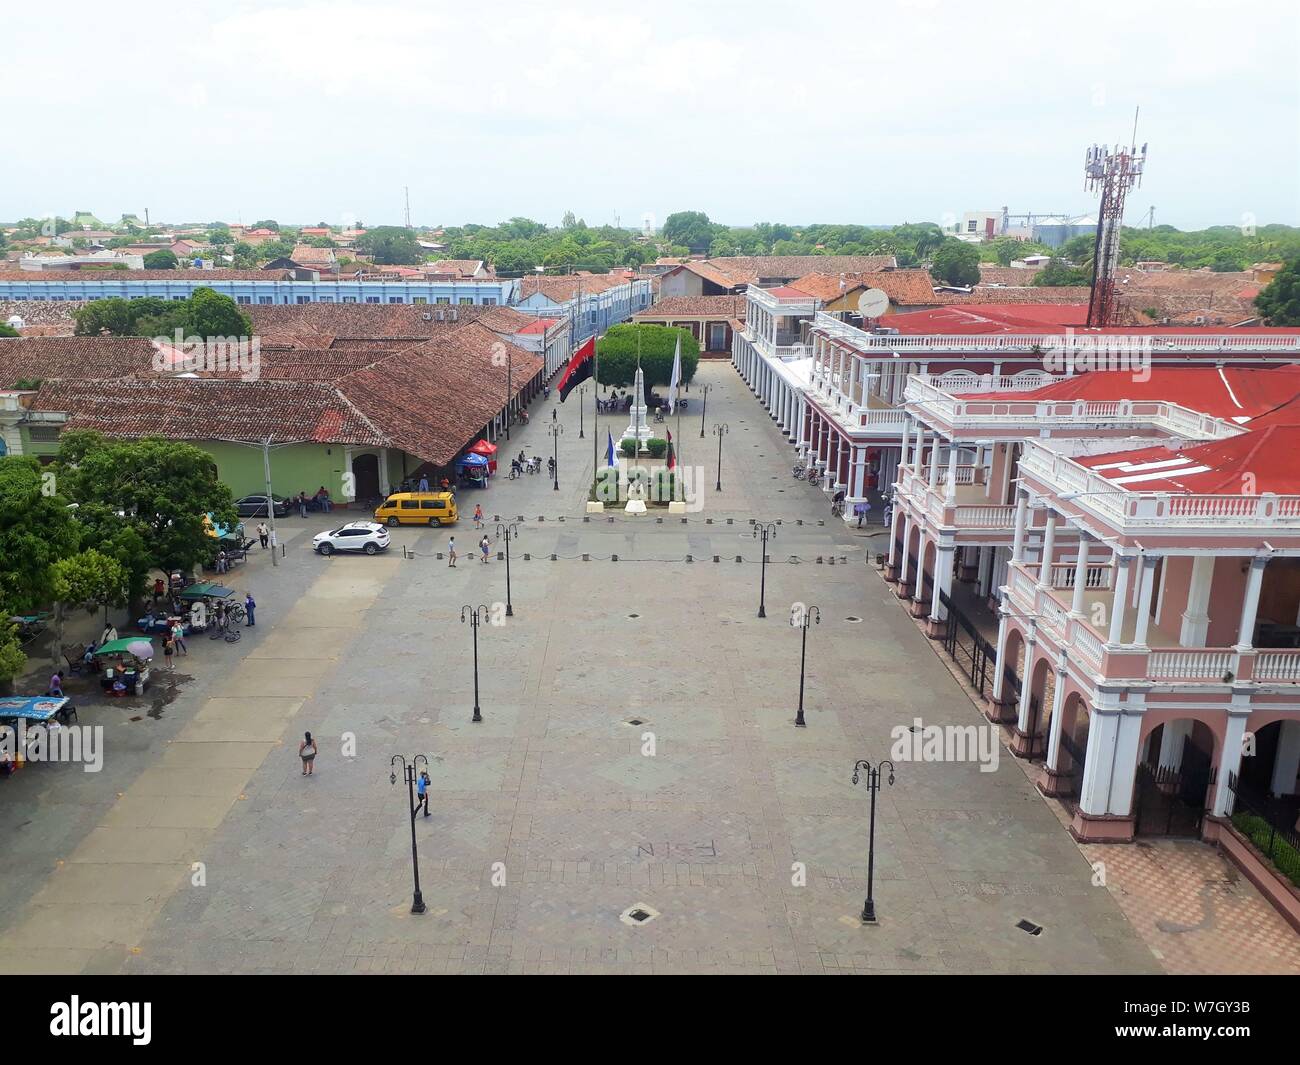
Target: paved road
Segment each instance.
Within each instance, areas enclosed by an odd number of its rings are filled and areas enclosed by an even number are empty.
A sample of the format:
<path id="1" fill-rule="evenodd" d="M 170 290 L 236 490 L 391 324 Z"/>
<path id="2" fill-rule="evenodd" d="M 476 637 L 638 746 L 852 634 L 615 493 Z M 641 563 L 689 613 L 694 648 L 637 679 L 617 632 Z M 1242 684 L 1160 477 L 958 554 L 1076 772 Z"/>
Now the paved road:
<path id="1" fill-rule="evenodd" d="M 454 571 L 442 559 L 447 530 L 397 530 L 387 557 L 318 559 L 304 545 L 321 520 L 288 523 L 289 555 L 275 571 L 257 557 L 245 579 L 261 602 L 258 628 L 241 644 L 198 647 L 172 703 L 134 723 L 107 708 L 109 763 L 98 776 L 59 766 L 33 767 L 7 785 L 0 802 L 18 809 L 0 889 L 0 971 L 126 972 L 381 971 L 491 972 L 1158 971 L 1157 963 L 1051 812 L 1006 755 L 995 773 L 969 762 L 899 763 L 895 785 L 880 792 L 875 871 L 879 926 L 858 923 L 866 881 L 867 792 L 849 781 L 855 759 L 887 757 L 898 724 L 978 725 L 979 715 L 864 561 L 869 537 L 829 522 L 824 495 L 790 478 L 791 451 L 728 365 L 705 365 L 710 414 L 726 421 L 722 493 L 713 492 L 717 440 L 699 441 L 698 414 L 683 420 L 683 461 L 707 467 L 706 507 L 690 519 L 581 520 L 592 438 L 579 439 L 573 399 L 563 407 L 559 492 L 543 476 L 498 482 L 481 494 L 485 512 L 526 516 L 511 571 L 515 617 L 480 631 L 481 724 L 472 724 L 472 644 L 459 607 L 504 600 L 504 564 L 475 562 L 468 519 L 455 530 L 463 558 Z M 429 755 L 433 815 L 416 823 L 426 915 L 410 916 L 410 829 L 404 790 L 388 782 L 391 755 Z M 800 645 L 788 613 L 800 601 L 822 610 L 808 640 L 807 729 L 794 728 Z M 760 572 L 748 518 L 781 521 L 766 576 L 767 619 L 756 618 Z M 542 455 L 550 406 L 541 404 L 511 444 Z M 302 777 L 295 749 L 304 728 L 321 739 L 316 775 Z M 654 915 L 642 925 L 619 918 L 634 906 Z M 1035 937 L 1014 927 L 1022 917 L 1045 928 Z"/>

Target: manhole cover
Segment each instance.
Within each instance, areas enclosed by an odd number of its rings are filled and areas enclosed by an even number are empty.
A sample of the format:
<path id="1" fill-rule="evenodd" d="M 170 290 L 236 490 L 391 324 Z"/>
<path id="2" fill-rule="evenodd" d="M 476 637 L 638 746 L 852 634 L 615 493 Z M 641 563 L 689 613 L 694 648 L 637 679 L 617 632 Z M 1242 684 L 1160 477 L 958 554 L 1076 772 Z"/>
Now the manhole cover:
<path id="1" fill-rule="evenodd" d="M 1018 921 L 1015 927 L 1023 931 L 1032 936 L 1037 936 L 1042 933 L 1043 927 L 1025 919 Z"/>
<path id="2" fill-rule="evenodd" d="M 849 616 L 844 619 L 850 623 L 861 623 L 863 619 L 861 617 L 853 616 Z"/>
<path id="3" fill-rule="evenodd" d="M 620 916 L 620 921 L 630 926 L 634 927 L 648 923 L 660 915 L 657 911 L 645 904 L 637 904 L 624 911 Z"/>

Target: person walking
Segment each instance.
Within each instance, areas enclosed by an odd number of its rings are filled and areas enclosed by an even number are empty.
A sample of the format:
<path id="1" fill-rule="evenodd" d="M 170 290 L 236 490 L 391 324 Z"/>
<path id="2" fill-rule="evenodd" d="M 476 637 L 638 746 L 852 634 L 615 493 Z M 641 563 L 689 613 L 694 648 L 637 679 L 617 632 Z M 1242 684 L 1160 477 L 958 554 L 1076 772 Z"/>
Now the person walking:
<path id="1" fill-rule="evenodd" d="M 476 528 L 483 529 L 483 514 L 481 504 L 476 504 L 473 518 Z"/>
<path id="2" fill-rule="evenodd" d="M 62 671 L 56 671 L 50 678 L 48 693 L 51 697 L 63 697 L 62 682 L 63 675 Z"/>
<path id="3" fill-rule="evenodd" d="M 427 475 L 422 474 L 419 481 L 417 489 L 418 493 L 429 493 L 429 483 Z"/>
<path id="4" fill-rule="evenodd" d="M 184 627 L 182 621 L 178 620 L 171 626 L 171 631 L 173 639 L 178 650 L 181 654 L 188 655 L 188 651 L 184 636 Z"/>
<path id="5" fill-rule="evenodd" d="M 175 653 L 175 646 L 174 639 L 169 632 L 164 638 L 163 645 L 166 667 L 170 671 L 174 671 L 173 657 Z"/>
<path id="6" fill-rule="evenodd" d="M 423 808 L 423 814 L 426 818 L 430 816 L 428 805 L 428 788 L 430 783 L 430 779 L 427 771 L 422 771 L 417 781 L 416 789 L 416 812 Z"/>
<path id="7" fill-rule="evenodd" d="M 255 623 L 255 614 L 256 604 L 251 592 L 246 592 L 246 598 L 244 603 L 247 619 L 247 627 L 254 627 Z"/>
<path id="8" fill-rule="evenodd" d="M 300 513 L 300 517 L 305 519 L 307 516 L 307 511 L 308 507 L 307 498 L 304 491 L 300 491 L 298 498 L 298 502 Z"/>
<path id="9" fill-rule="evenodd" d="M 481 540 L 479 546 L 482 556 L 482 560 L 484 564 L 488 564 L 489 560 L 490 544 L 489 539 L 485 534 Z"/>
<path id="10" fill-rule="evenodd" d="M 259 522 L 256 528 L 256 531 L 260 541 L 260 545 L 263 550 L 267 549 L 269 541 L 269 530 L 267 525 L 263 522 Z"/>
<path id="11" fill-rule="evenodd" d="M 302 775 L 313 775 L 314 761 L 317 751 L 316 744 L 311 733 L 307 730 L 304 740 L 300 743 L 299 754 L 302 764 Z"/>
<path id="12" fill-rule="evenodd" d="M 449 567 L 455 568 L 457 556 L 454 536 L 449 538 L 448 551 Z"/>

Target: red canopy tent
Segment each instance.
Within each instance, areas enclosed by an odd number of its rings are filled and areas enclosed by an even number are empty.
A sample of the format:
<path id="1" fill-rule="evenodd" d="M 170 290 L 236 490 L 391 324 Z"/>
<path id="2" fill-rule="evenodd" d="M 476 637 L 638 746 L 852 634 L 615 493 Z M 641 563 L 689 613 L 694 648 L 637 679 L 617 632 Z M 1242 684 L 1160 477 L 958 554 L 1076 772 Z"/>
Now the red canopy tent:
<path id="1" fill-rule="evenodd" d="M 489 458 L 489 470 L 490 474 L 496 474 L 497 464 L 494 456 L 498 449 L 498 447 L 485 439 L 481 439 L 468 449 L 470 452 L 479 454 Z"/>

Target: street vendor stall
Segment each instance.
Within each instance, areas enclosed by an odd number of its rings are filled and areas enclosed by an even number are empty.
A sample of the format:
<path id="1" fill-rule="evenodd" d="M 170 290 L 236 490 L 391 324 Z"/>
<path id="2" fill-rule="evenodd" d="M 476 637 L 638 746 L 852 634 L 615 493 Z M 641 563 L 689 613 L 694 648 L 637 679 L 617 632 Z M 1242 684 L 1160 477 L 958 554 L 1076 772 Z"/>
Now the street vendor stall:
<path id="1" fill-rule="evenodd" d="M 485 439 L 480 439 L 468 449 L 468 453 L 481 455 L 488 460 L 488 470 L 490 475 L 495 475 L 497 471 L 497 461 L 496 456 L 498 447 Z"/>
<path id="2" fill-rule="evenodd" d="M 144 693 L 151 678 L 150 664 L 154 658 L 155 650 L 150 639 L 141 636 L 108 641 L 96 650 L 93 657 L 96 667 L 99 672 L 101 689 L 111 696 L 134 695 Z"/>
<path id="3" fill-rule="evenodd" d="M 455 462 L 459 484 L 469 487 L 487 487 L 489 472 L 489 461 L 484 455 L 468 452 Z"/>
<path id="4" fill-rule="evenodd" d="M 36 740 L 35 735 L 24 741 L 21 730 L 27 725 L 44 725 L 55 727 L 68 724 L 77 718 L 76 708 L 67 697 L 40 696 L 0 697 L 0 726 L 6 726 L 14 731 L 5 737 L 9 742 L 0 745 L 0 776 L 7 776 L 25 764 L 28 745 Z"/>
<path id="5" fill-rule="evenodd" d="M 224 636 L 228 642 L 234 642 L 241 635 L 232 626 L 245 620 L 245 609 L 234 589 L 216 583 L 200 582 L 183 589 L 178 597 L 182 606 L 188 606 L 189 626 L 193 632 L 211 631 L 209 637 L 215 639 Z"/>

